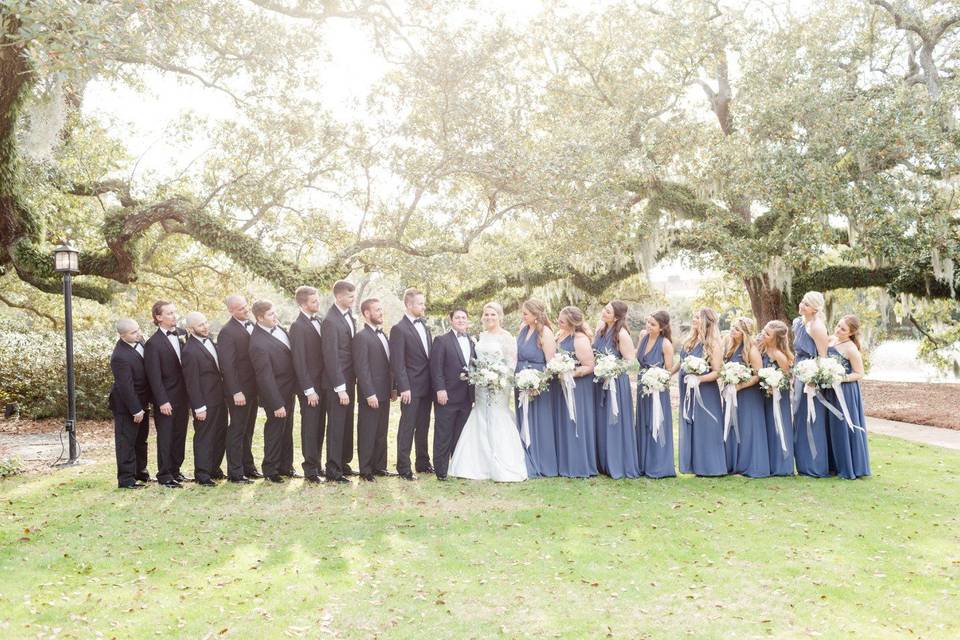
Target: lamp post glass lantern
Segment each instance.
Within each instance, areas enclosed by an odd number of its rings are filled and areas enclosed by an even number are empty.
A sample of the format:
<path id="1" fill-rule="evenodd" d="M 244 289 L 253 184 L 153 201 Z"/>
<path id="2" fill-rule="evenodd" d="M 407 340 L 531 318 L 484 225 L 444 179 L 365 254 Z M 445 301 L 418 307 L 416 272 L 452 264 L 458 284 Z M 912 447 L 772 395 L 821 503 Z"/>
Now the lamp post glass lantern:
<path id="1" fill-rule="evenodd" d="M 54 267 L 57 272 L 62 273 L 64 277 L 63 286 L 65 317 L 66 358 L 67 390 L 68 413 L 65 428 L 68 434 L 69 448 L 69 463 L 74 463 L 78 460 L 79 452 L 76 436 L 75 378 L 74 367 L 74 360 L 72 314 L 72 275 L 79 272 L 78 257 L 80 252 L 71 244 L 67 242 L 56 247 L 54 251 Z"/>

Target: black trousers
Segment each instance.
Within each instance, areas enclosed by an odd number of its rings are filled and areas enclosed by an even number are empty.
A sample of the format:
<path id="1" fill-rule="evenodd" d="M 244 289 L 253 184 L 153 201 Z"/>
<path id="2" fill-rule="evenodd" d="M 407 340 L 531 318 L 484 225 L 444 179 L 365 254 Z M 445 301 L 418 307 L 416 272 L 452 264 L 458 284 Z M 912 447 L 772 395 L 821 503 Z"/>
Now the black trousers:
<path id="1" fill-rule="evenodd" d="M 445 405 L 435 404 L 434 440 L 433 445 L 433 464 L 437 477 L 446 477 L 449 463 L 455 449 L 460 436 L 472 409 L 472 403 L 466 402 L 464 403 L 449 403 Z"/>
<path id="2" fill-rule="evenodd" d="M 301 446 L 303 458 L 302 468 L 305 476 L 315 476 L 323 473 L 323 467 L 321 453 L 326 427 L 326 413 L 327 395 L 320 389 L 318 405 L 314 407 L 310 406 L 306 397 L 302 394 L 297 394 L 300 407 L 301 425 Z"/>
<path id="3" fill-rule="evenodd" d="M 144 477 L 149 476 L 148 465 L 148 449 L 149 419 L 150 411 L 148 405 L 144 404 L 144 408 L 145 412 L 143 420 L 138 424 L 134 423 L 137 428 L 135 443 L 135 451 L 137 475 Z"/>
<path id="4" fill-rule="evenodd" d="M 227 416 L 227 408 L 223 405 L 208 406 L 205 419 L 201 421 L 194 418 L 193 422 L 194 430 L 193 444 L 194 454 L 194 476 L 197 481 L 204 480 L 211 480 L 213 476 L 218 475 L 220 460 L 216 457 L 223 449 L 226 436 Z"/>
<path id="5" fill-rule="evenodd" d="M 157 433 L 157 451 L 158 467 L 157 480 L 162 483 L 174 480 L 176 475 L 180 474 L 185 455 L 185 446 L 189 415 L 189 410 L 185 402 L 181 406 L 174 405 L 173 414 L 169 416 L 163 414 L 156 407 L 154 419 Z"/>
<path id="6" fill-rule="evenodd" d="M 248 474 L 252 474 L 256 469 L 252 452 L 252 443 L 257 416 L 257 394 L 245 394 L 246 405 L 242 406 L 235 406 L 231 395 L 226 398 L 229 416 L 225 442 L 225 451 L 227 463 L 227 475 L 229 479 L 237 480 Z"/>
<path id="7" fill-rule="evenodd" d="M 115 437 L 115 448 L 117 467 L 117 478 L 119 488 L 135 484 L 137 473 L 146 468 L 146 463 L 144 458 L 143 467 L 140 467 L 138 458 L 141 433 L 144 425 L 149 425 L 149 411 L 145 411 L 144 418 L 139 424 L 134 422 L 133 417 L 127 413 L 114 413 Z"/>
<path id="8" fill-rule="evenodd" d="M 430 456 L 428 446 L 428 437 L 432 400 L 430 396 L 412 397 L 410 404 L 401 404 L 401 413 L 398 430 L 397 441 L 397 471 L 402 474 L 410 473 L 411 469 L 410 456 L 411 448 L 415 443 L 416 455 L 416 462 L 415 467 L 418 472 L 424 471 L 430 464 Z"/>
<path id="9" fill-rule="evenodd" d="M 389 399 L 379 402 L 379 406 L 376 410 L 368 406 L 366 399 L 360 399 L 358 405 L 357 436 L 357 448 L 360 475 L 370 475 L 378 471 L 386 471 L 387 451 L 387 437 L 390 409 L 390 403 Z"/>
<path id="10" fill-rule="evenodd" d="M 325 390 L 326 398 L 327 422 L 327 443 L 326 476 L 334 480 L 342 476 L 350 469 L 349 464 L 353 458 L 353 432 L 355 397 L 355 380 L 347 383 L 346 391 L 350 402 L 346 405 L 341 405 L 339 401 L 339 395 L 331 389 Z"/>
<path id="11" fill-rule="evenodd" d="M 262 473 L 266 476 L 285 474 L 292 470 L 292 451 L 293 413 L 295 405 L 295 395 L 291 395 L 283 401 L 286 409 L 286 417 L 282 418 L 275 417 L 273 411 L 264 408 L 267 415 L 267 420 L 264 427 L 264 454 L 262 462 Z"/>

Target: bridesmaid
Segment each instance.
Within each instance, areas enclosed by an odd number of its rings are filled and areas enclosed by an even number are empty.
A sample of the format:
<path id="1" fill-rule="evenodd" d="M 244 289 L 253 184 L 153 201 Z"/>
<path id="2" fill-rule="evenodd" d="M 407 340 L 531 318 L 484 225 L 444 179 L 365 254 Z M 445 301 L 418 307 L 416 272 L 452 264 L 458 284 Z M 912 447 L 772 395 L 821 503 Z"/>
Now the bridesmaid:
<path id="1" fill-rule="evenodd" d="M 833 414 L 828 415 L 828 419 L 831 447 L 836 465 L 838 475 L 849 480 L 871 475 L 870 468 L 865 418 L 859 381 L 865 375 L 859 337 L 860 321 L 855 315 L 846 315 L 837 325 L 828 350 L 831 355 L 840 359 L 846 368 L 847 374 L 840 388 L 854 425 L 861 428 L 850 429 L 845 420 Z"/>
<path id="2" fill-rule="evenodd" d="M 552 389 L 555 383 L 551 382 L 551 387 L 531 399 L 528 412 L 530 443 L 526 450 L 528 478 L 558 476 L 558 462 L 554 423 Z M 518 353 L 517 372 L 527 368 L 533 368 L 542 371 L 547 361 L 556 354 L 556 344 L 550 322 L 546 315 L 544 303 L 536 300 L 528 300 L 521 305 L 522 327 L 517 337 Z M 518 403 L 517 410 L 518 426 L 522 429 L 523 412 Z"/>
<path id="3" fill-rule="evenodd" d="M 765 395 L 764 400 L 765 422 L 770 464 L 770 473 L 774 476 L 792 476 L 794 472 L 794 432 L 790 406 L 790 387 L 781 390 L 781 396 L 779 406 L 775 408 L 773 398 Z M 763 367 L 775 367 L 789 377 L 795 358 L 789 344 L 789 329 L 783 321 L 774 320 L 767 323 L 762 332 L 759 340 Z M 783 428 L 783 442 L 778 434 L 774 412 L 778 410 Z"/>
<path id="4" fill-rule="evenodd" d="M 604 389 L 602 381 L 596 380 L 594 385 L 596 397 L 598 469 L 613 479 L 640 477 L 639 454 L 633 416 L 632 393 L 628 374 L 624 373 L 614 381 L 619 415 L 613 415 L 609 391 Z M 625 325 L 627 310 L 627 305 L 619 300 L 613 300 L 604 307 L 601 313 L 601 321 L 592 347 L 598 352 L 611 353 L 628 361 L 636 357 L 633 342 Z"/>
<path id="5" fill-rule="evenodd" d="M 557 428 L 557 446 L 559 475 L 565 477 L 588 477 L 597 476 L 596 424 L 594 386 L 592 378 L 595 360 L 591 344 L 591 333 L 584 320 L 584 314 L 578 307 L 568 306 L 561 310 L 558 319 L 557 339 L 561 350 L 573 354 L 578 363 L 574 372 L 575 386 L 573 390 L 575 421 L 571 419 L 563 390 L 559 388 L 552 392 L 554 400 L 554 412 Z"/>
<path id="6" fill-rule="evenodd" d="M 829 450 L 827 430 L 827 409 L 817 400 L 814 404 L 816 412 L 813 420 L 808 424 L 806 397 L 803 392 L 803 384 L 798 380 L 794 380 L 791 396 L 795 434 L 795 456 L 797 472 L 802 475 L 817 477 L 827 477 L 831 475 L 830 459 L 833 455 Z M 828 337 L 823 318 L 824 297 L 820 292 L 810 291 L 804 295 L 799 305 L 800 316 L 793 321 L 794 349 L 798 363 L 808 359 L 827 356 Z"/>
<path id="7" fill-rule="evenodd" d="M 637 425 L 640 467 L 643 474 L 651 478 L 675 477 L 673 436 L 672 427 L 672 412 L 669 387 L 652 395 L 644 395 L 642 386 L 639 382 L 640 377 L 649 367 L 660 367 L 670 371 L 673 365 L 674 354 L 671 335 L 670 318 L 666 311 L 660 310 L 647 317 L 645 323 L 645 330 L 641 333 L 637 356 L 641 368 L 638 377 L 637 416 Z M 654 400 L 660 403 L 663 419 L 663 423 L 657 439 L 653 438 L 652 423 L 652 409 Z"/>
<path id="8" fill-rule="evenodd" d="M 759 350 L 751 338 L 755 332 L 755 323 L 753 319 L 741 316 L 733 322 L 728 339 L 728 344 L 724 357 L 725 361 L 742 363 L 751 368 L 753 374 L 750 379 L 737 385 L 737 420 L 739 435 L 739 443 L 732 427 L 726 442 L 727 466 L 729 472 L 755 478 L 770 477 L 770 468 L 765 419 L 763 394 L 757 373 L 762 363 Z"/>
<path id="9" fill-rule="evenodd" d="M 717 324 L 716 312 L 704 307 L 692 318 L 690 334 L 681 347 L 680 359 L 673 371 L 680 370 L 680 403 L 679 466 L 682 473 L 693 473 L 699 476 L 726 476 L 727 470 L 723 438 L 722 410 L 719 389 L 716 383 L 722 363 L 723 350 Z M 689 355 L 706 358 L 712 370 L 700 376 L 683 373 L 680 364 Z M 694 400 L 692 407 L 688 412 L 689 418 L 684 416 L 684 404 L 686 393 L 694 393 L 688 382 L 693 379 L 699 387 L 704 407 Z"/>

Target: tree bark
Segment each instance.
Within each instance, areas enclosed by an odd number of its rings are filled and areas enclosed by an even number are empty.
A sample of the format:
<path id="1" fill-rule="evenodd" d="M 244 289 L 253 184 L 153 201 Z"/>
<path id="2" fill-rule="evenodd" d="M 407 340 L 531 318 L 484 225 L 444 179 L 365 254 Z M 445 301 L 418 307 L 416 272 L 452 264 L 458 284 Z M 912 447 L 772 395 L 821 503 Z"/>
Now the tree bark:
<path id="1" fill-rule="evenodd" d="M 786 299 L 784 292 L 772 286 L 766 275 L 744 278 L 744 285 L 749 295 L 753 314 L 757 322 L 758 331 L 771 320 L 780 320 L 789 323 L 788 310 L 785 305 Z"/>

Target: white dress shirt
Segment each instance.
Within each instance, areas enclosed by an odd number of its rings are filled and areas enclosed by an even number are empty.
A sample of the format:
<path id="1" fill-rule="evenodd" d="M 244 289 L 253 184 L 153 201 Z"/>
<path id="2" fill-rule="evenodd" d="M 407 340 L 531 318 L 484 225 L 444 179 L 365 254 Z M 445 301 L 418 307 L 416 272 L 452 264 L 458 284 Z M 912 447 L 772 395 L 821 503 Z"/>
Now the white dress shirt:
<path id="1" fill-rule="evenodd" d="M 367 325 L 369 330 L 373 331 L 380 341 L 384 349 L 384 350 L 389 362 L 390 354 L 389 344 L 385 334 L 382 330 L 382 327 L 378 327 L 368 323 Z M 380 329 L 379 333 L 376 331 Z"/>
<path id="2" fill-rule="evenodd" d="M 460 347 L 463 357 L 464 362 L 468 364 L 470 363 L 470 338 L 465 334 L 463 335 L 457 335 L 457 341 Z"/>
<path id="3" fill-rule="evenodd" d="M 203 345 L 213 358 L 217 366 L 218 370 L 220 369 L 219 364 L 219 360 L 217 351 L 215 346 L 212 340 L 208 337 L 200 338 L 200 340 Z"/>
<path id="4" fill-rule="evenodd" d="M 176 333 L 176 327 L 170 330 L 174 332 L 173 336 L 168 334 L 166 329 L 161 328 L 160 330 L 164 332 L 168 340 L 172 346 L 176 353 L 178 360 L 182 362 L 179 337 Z"/>
<path id="5" fill-rule="evenodd" d="M 350 331 L 351 337 L 355 337 L 356 328 L 350 314 L 351 310 L 349 309 L 342 309 L 339 305 L 335 304 L 336 307 L 341 314 L 345 322 L 348 326 Z"/>
<path id="6" fill-rule="evenodd" d="M 139 342 L 134 343 L 130 343 L 125 341 L 129 346 L 135 350 L 138 355 L 142 358 L 144 357 L 144 352 L 143 345 Z"/>
<path id="7" fill-rule="evenodd" d="M 233 317 L 233 321 L 237 322 L 248 334 L 252 334 L 253 329 L 254 327 L 254 323 L 249 321 L 244 322 L 240 321 Z"/>
<path id="8" fill-rule="evenodd" d="M 417 322 L 418 318 L 413 317 L 409 314 L 405 314 L 408 319 L 412 324 L 420 337 L 425 353 L 429 355 L 429 345 L 425 325 L 421 322 Z"/>
<path id="9" fill-rule="evenodd" d="M 258 323 L 261 328 L 276 339 L 285 345 L 287 349 L 290 349 L 290 344 L 286 333 L 277 324 L 274 328 L 270 328 Z"/>

